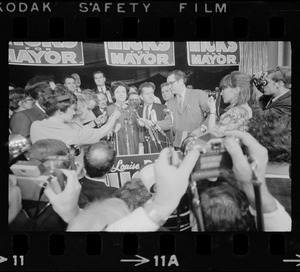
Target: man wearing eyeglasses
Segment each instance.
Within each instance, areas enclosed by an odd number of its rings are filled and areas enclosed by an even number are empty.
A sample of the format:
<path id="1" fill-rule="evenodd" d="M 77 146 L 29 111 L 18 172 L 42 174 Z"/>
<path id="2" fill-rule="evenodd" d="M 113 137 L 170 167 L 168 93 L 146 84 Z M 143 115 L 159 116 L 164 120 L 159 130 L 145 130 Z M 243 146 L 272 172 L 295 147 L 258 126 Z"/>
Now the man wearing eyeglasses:
<path id="1" fill-rule="evenodd" d="M 195 89 L 191 89 L 186 87 L 187 76 L 183 71 L 179 70 L 174 70 L 169 74 L 167 78 L 167 82 L 172 92 L 176 97 L 172 100 L 168 101 L 167 107 L 173 115 L 174 119 L 174 131 L 175 135 L 174 142 L 174 147 L 178 149 L 180 146 L 183 139 L 185 139 L 188 133 L 201 126 L 205 120 L 205 112 L 208 112 L 207 102 L 208 96 L 204 91 Z"/>
<path id="2" fill-rule="evenodd" d="M 264 85 L 261 89 L 263 95 L 259 99 L 259 104 L 263 110 L 269 110 L 281 115 L 286 115 L 291 116 L 291 67 L 278 67 L 267 71 L 267 76 L 265 77 L 265 81 Z"/>

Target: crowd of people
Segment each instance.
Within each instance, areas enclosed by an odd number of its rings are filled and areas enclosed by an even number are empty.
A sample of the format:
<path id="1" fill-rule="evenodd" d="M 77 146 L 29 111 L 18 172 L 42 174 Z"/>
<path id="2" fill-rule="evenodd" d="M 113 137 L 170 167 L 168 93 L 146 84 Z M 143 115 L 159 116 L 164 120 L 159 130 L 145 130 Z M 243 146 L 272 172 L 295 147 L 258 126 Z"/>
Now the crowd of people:
<path id="1" fill-rule="evenodd" d="M 185 72 L 178 70 L 172 71 L 160 87 L 163 103 L 154 94 L 157 86 L 151 82 L 144 82 L 137 87 L 120 81 L 113 82 L 108 86 L 103 72 L 97 70 L 93 75 L 96 88 L 82 89 L 79 74 L 65 75 L 63 84 L 55 83 L 50 77 L 36 76 L 29 80 L 23 89 L 12 85 L 9 92 L 10 126 L 10 141 L 25 140 L 32 146 L 26 153 L 26 159 L 36 165 L 43 165 L 44 173 L 50 173 L 50 178 L 34 186 L 37 193 L 24 196 L 24 179 L 20 182 L 17 175 L 9 174 L 9 225 L 12 230 L 120 231 L 195 231 L 199 230 L 216 231 L 256 230 L 275 231 L 291 231 L 291 68 L 279 67 L 251 76 L 235 70 L 221 79 L 219 86 L 220 91 L 212 94 L 188 86 Z M 209 134 L 221 139 L 232 160 L 232 169 L 223 169 L 217 176 L 196 181 L 197 193 L 192 189 L 191 175 L 202 151 L 198 147 L 184 154 L 179 150 L 187 136 L 199 137 Z M 122 188 L 111 187 L 107 179 L 107 174 L 111 169 L 117 156 L 160 152 L 156 162 L 141 169 L 136 177 L 124 184 Z M 253 171 L 260 185 L 261 206 L 257 206 L 258 193 L 254 189 Z M 83 162 L 74 164 L 74 146 L 79 146 Z M 221 97 L 228 105 L 221 114 L 215 96 Z M 52 179 L 58 180 L 59 190 L 54 189 Z M 192 200 L 198 196 L 198 207 Z"/>

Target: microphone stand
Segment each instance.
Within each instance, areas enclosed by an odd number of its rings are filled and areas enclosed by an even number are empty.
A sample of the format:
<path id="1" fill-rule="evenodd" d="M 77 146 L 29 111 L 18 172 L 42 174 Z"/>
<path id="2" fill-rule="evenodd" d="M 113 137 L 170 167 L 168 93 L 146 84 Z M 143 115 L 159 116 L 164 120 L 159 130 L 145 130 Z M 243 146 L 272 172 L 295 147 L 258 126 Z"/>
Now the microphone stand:
<path id="1" fill-rule="evenodd" d="M 127 154 L 130 155 L 130 147 L 128 133 L 128 120 L 126 117 L 124 120 L 125 131 L 125 135 L 126 143 Z"/>
<path id="2" fill-rule="evenodd" d="M 118 157 L 119 153 L 118 140 L 118 132 L 116 132 L 115 135 L 115 149 Z"/>
<path id="3" fill-rule="evenodd" d="M 152 131 L 154 136 L 156 140 L 156 141 L 160 147 L 160 150 L 157 151 L 159 151 L 163 150 L 162 149 L 161 141 L 159 140 L 159 136 L 157 132 L 156 132 L 154 128 L 152 128 Z"/>
<path id="4" fill-rule="evenodd" d="M 148 149 L 148 153 L 152 153 L 151 150 L 150 137 L 149 136 L 145 136 L 145 139 L 147 143 Z"/>
<path id="5" fill-rule="evenodd" d="M 173 135 L 174 131 L 174 119 L 173 114 L 169 109 L 166 111 L 170 116 L 171 120 L 170 135 L 170 139 L 169 139 L 171 143 L 170 142 L 170 146 L 172 146 L 173 148 L 174 144 L 174 133 Z"/>

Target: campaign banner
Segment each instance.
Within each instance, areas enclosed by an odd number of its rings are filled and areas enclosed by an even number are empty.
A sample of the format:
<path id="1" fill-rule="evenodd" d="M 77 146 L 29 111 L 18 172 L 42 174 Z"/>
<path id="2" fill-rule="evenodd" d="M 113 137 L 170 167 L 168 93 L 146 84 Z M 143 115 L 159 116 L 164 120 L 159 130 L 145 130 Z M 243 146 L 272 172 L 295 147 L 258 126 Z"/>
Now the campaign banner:
<path id="1" fill-rule="evenodd" d="M 40 66 L 80 66 L 84 65 L 83 46 L 82 42 L 9 42 L 9 64 L 12 65 Z"/>
<path id="2" fill-rule="evenodd" d="M 187 51 L 188 65 L 191 66 L 234 66 L 239 65 L 240 61 L 240 51 L 238 42 L 226 42 L 222 41 L 208 42 L 201 42 L 187 42 Z"/>
<path id="3" fill-rule="evenodd" d="M 108 174 L 107 175 L 107 182 L 109 186 L 120 188 L 128 181 L 135 177 L 135 174 L 138 173 L 141 168 L 146 164 L 154 162 L 158 157 L 159 153 L 154 153 L 150 154 L 146 154 L 138 155 L 140 154 L 131 155 L 117 156 L 114 164 L 112 168 Z"/>
<path id="4" fill-rule="evenodd" d="M 111 66 L 140 67 L 163 66 L 175 66 L 174 42 L 105 42 L 105 51 L 106 63 Z"/>

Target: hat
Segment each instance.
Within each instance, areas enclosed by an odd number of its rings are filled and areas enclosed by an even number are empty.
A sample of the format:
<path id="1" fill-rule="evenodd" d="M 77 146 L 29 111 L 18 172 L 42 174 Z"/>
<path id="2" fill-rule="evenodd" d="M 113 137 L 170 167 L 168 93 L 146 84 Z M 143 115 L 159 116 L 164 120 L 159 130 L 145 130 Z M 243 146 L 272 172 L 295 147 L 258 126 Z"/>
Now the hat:
<path id="1" fill-rule="evenodd" d="M 150 163 L 145 165 L 140 169 L 139 174 L 139 176 L 147 190 L 151 193 L 155 193 L 156 192 L 155 183 L 156 183 L 154 171 L 154 163 Z"/>

